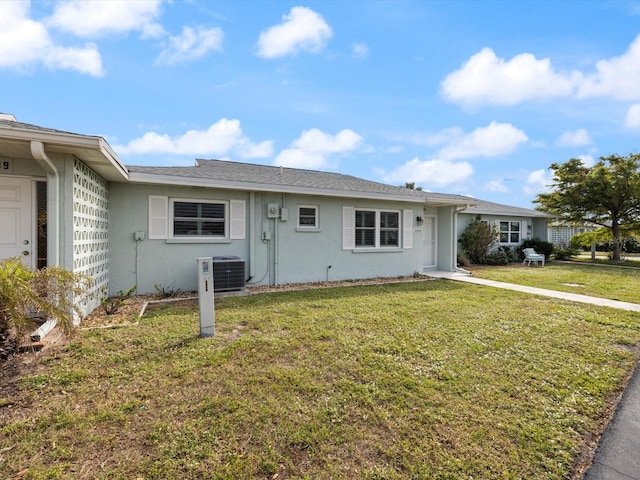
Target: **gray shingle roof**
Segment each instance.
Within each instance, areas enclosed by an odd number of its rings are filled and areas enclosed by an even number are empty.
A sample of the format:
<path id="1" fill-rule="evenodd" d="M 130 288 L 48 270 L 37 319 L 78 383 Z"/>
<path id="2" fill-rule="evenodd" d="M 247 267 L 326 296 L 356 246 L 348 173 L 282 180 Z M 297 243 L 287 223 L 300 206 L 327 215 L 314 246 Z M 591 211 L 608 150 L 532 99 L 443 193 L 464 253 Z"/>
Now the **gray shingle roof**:
<path id="1" fill-rule="evenodd" d="M 151 175 L 158 180 L 158 176 L 169 178 L 179 177 L 194 180 L 212 180 L 220 184 L 237 184 L 249 189 L 262 190 L 267 189 L 277 191 L 301 191 L 306 190 L 310 193 L 328 193 L 338 194 L 343 193 L 377 195 L 384 197 L 404 198 L 409 201 L 420 201 L 425 202 L 436 201 L 442 204 L 467 204 L 467 199 L 461 200 L 462 196 L 430 193 L 371 181 L 349 175 L 320 171 L 251 164 L 232 161 L 198 159 L 195 166 L 179 167 L 127 166 L 133 180 L 137 179 L 135 174 Z"/>
<path id="2" fill-rule="evenodd" d="M 475 204 L 464 209 L 462 213 L 476 214 L 517 216 L 543 218 L 555 218 L 557 217 L 537 210 L 518 207 L 501 204 L 475 199 Z"/>
<path id="3" fill-rule="evenodd" d="M 36 132 L 44 132 L 57 134 L 72 135 L 79 137 L 98 137 L 93 135 L 85 135 L 72 132 L 49 128 L 47 128 L 31 124 L 16 121 L 5 118 L 0 117 L 0 127 L 4 128 L 20 130 L 30 130 Z"/>

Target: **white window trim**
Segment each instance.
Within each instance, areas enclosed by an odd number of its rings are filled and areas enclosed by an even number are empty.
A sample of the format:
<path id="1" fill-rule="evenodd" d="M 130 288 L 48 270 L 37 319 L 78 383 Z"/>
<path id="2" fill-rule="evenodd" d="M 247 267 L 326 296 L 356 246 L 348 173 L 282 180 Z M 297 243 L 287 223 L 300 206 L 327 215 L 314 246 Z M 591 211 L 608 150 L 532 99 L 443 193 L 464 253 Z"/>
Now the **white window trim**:
<path id="1" fill-rule="evenodd" d="M 173 241 L 180 240 L 180 241 L 185 240 L 187 241 L 192 240 L 229 240 L 230 238 L 229 234 L 230 226 L 229 201 L 204 199 L 182 198 L 170 198 L 168 215 L 169 231 L 168 239 Z M 174 204 L 177 202 L 198 203 L 219 204 L 224 204 L 224 236 L 208 236 L 200 235 L 186 236 L 184 235 L 174 236 Z"/>
<path id="2" fill-rule="evenodd" d="M 319 205 L 298 205 L 297 210 L 297 224 L 296 231 L 319 231 L 320 227 L 319 210 Z M 315 209 L 315 225 L 300 225 L 300 212 L 302 208 Z"/>
<path id="3" fill-rule="evenodd" d="M 523 240 L 523 222 L 518 220 L 499 220 L 497 221 L 499 245 L 520 245 Z M 500 241 L 500 235 L 505 232 L 500 231 L 500 223 L 509 223 L 509 228 L 507 232 L 508 237 L 508 241 L 504 242 Z M 517 233 L 519 234 L 519 242 L 511 242 L 511 234 L 516 232 L 511 230 L 511 223 L 519 223 L 519 229 Z"/>
<path id="4" fill-rule="evenodd" d="M 357 211 L 375 212 L 374 245 L 358 245 L 354 243 L 354 249 L 359 250 L 397 250 L 402 248 L 403 224 L 402 226 L 403 216 L 401 210 L 389 209 L 382 209 L 360 208 L 355 207 L 354 210 L 354 224 L 353 222 L 354 236 L 356 231 L 355 220 L 355 216 Z M 390 213 L 396 213 L 398 216 L 398 225 L 397 229 L 398 233 L 398 245 L 388 246 L 384 246 L 380 245 L 381 221 L 381 212 Z"/>

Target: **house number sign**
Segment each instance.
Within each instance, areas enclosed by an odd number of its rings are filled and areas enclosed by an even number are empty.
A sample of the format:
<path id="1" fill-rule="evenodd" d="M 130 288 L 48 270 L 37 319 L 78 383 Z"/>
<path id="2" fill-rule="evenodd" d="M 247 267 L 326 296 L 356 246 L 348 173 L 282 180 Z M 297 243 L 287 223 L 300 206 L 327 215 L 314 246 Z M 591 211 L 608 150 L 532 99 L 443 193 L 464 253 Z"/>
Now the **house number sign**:
<path id="1" fill-rule="evenodd" d="M 0 173 L 13 173 L 13 164 L 12 160 L 0 160 Z"/>

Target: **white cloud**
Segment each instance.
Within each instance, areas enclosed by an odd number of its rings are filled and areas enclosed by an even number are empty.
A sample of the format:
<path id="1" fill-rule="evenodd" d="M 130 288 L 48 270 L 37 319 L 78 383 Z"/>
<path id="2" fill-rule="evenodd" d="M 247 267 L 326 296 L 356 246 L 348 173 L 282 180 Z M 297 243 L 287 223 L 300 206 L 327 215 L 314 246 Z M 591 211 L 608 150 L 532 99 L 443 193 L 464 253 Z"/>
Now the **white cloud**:
<path id="1" fill-rule="evenodd" d="M 602 97 L 625 101 L 640 101 L 640 36 L 639 34 L 622 55 L 601 60 L 596 63 L 594 72 L 581 71 L 559 72 L 553 66 L 550 59 L 537 59 L 533 54 L 525 53 L 519 54 L 508 60 L 497 56 L 491 48 L 484 48 L 472 56 L 457 70 L 447 75 L 440 85 L 441 95 L 446 99 L 457 104 L 476 105 L 488 104 L 503 105 L 513 105 L 527 101 L 562 97 L 579 99 L 597 97 Z"/>
<path id="2" fill-rule="evenodd" d="M 572 147 L 591 145 L 593 142 L 591 137 L 587 130 L 583 129 L 578 129 L 574 131 L 569 131 L 562 133 L 555 143 L 559 146 Z"/>
<path id="3" fill-rule="evenodd" d="M 47 54 L 43 61 L 46 66 L 52 69 L 70 69 L 79 71 L 81 73 L 97 76 L 103 75 L 101 57 L 96 45 L 92 44 L 86 44 L 83 48 L 52 46 L 47 50 Z"/>
<path id="4" fill-rule="evenodd" d="M 335 135 L 325 133 L 318 129 L 312 129 L 303 132 L 299 138 L 292 142 L 291 148 L 284 150 L 278 154 L 274 162 L 275 165 L 299 168 L 311 168 L 320 169 L 329 167 L 328 158 L 331 155 L 345 154 L 359 149 L 363 141 L 362 137 L 352 130 L 346 129 L 342 130 Z"/>
<path id="5" fill-rule="evenodd" d="M 592 155 L 584 154 L 586 155 L 579 155 L 577 158 L 581 160 L 583 163 L 585 167 L 591 167 L 595 164 L 595 160 Z"/>
<path id="6" fill-rule="evenodd" d="M 482 157 L 495 157 L 507 155 L 515 151 L 520 144 L 528 140 L 527 134 L 508 123 L 491 122 L 488 126 L 478 128 L 466 135 L 451 135 L 454 130 L 448 129 L 443 137 L 448 144 L 441 149 L 437 156 L 446 159 L 456 159 Z"/>
<path id="7" fill-rule="evenodd" d="M 360 43 L 356 43 L 352 45 L 352 54 L 354 58 L 364 58 L 368 57 L 369 53 L 369 48 L 366 44 Z"/>
<path id="8" fill-rule="evenodd" d="M 172 65 L 181 62 L 193 60 L 200 58 L 212 51 L 222 51 L 223 31 L 219 28 L 206 29 L 200 28 L 194 29 L 185 25 L 180 36 L 171 36 L 169 39 L 169 44 L 156 60 L 156 63 L 161 64 Z"/>
<path id="9" fill-rule="evenodd" d="M 635 39 L 623 55 L 599 61 L 596 65 L 596 73 L 587 76 L 581 85 L 578 94 L 579 98 L 585 97 L 604 96 L 622 100 L 640 100 L 640 60 L 640 34 Z"/>
<path id="10" fill-rule="evenodd" d="M 299 149 L 285 149 L 279 153 L 274 163 L 276 166 L 284 166 L 303 169 L 323 169 L 329 167 L 325 156 L 320 154 L 307 152 Z"/>
<path id="11" fill-rule="evenodd" d="M 484 187 L 484 190 L 491 192 L 495 192 L 508 193 L 509 189 L 504 183 L 504 179 L 500 178 L 487 182 Z"/>
<path id="12" fill-rule="evenodd" d="M 541 169 L 530 172 L 527 178 L 524 188 L 524 192 L 528 195 L 536 195 L 540 193 L 545 193 L 550 190 L 549 186 L 552 182 L 552 175 L 550 171 L 545 169 Z"/>
<path id="13" fill-rule="evenodd" d="M 154 132 L 147 132 L 142 137 L 132 140 L 126 145 L 118 145 L 113 148 L 120 154 L 167 154 L 188 155 L 223 156 L 234 153 L 243 158 L 262 158 L 270 156 L 273 151 L 272 142 L 266 141 L 256 144 L 252 143 L 243 133 L 239 121 L 223 118 L 205 130 L 190 130 L 182 135 L 175 137 Z"/>
<path id="14" fill-rule="evenodd" d="M 633 104 L 629 109 L 626 116 L 625 121 L 625 125 L 629 128 L 640 129 L 640 104 Z"/>
<path id="15" fill-rule="evenodd" d="M 341 153 L 355 150 L 362 144 L 362 137 L 350 129 L 343 129 L 334 136 L 325 133 L 316 128 L 303 132 L 301 136 L 292 143 L 294 147 L 310 152 L 315 153 L 329 154 L 334 153 Z"/>
<path id="16" fill-rule="evenodd" d="M 76 46 L 66 47 L 54 44 L 47 30 L 43 24 L 29 19 L 28 15 L 30 6 L 29 2 L 0 2 L 0 68 L 11 68 L 21 70 L 26 70 L 35 66 L 41 64 L 53 70 L 58 69 L 74 70 L 94 76 L 100 76 L 104 74 L 100 55 L 95 44 L 86 44 L 81 47 Z"/>
<path id="17" fill-rule="evenodd" d="M 530 53 L 522 53 L 509 60 L 498 58 L 491 48 L 484 48 L 469 58 L 460 69 L 449 74 L 441 83 L 441 93 L 447 100 L 462 104 L 488 104 L 513 105 L 526 100 L 570 96 L 580 75 L 575 72 L 568 74 L 559 73 L 554 70 L 549 59 L 538 59 Z"/>
<path id="18" fill-rule="evenodd" d="M 316 53 L 323 49 L 333 33 L 330 27 L 319 14 L 309 8 L 297 6 L 292 8 L 288 15 L 284 15 L 282 23 L 274 26 L 261 33 L 258 42 L 258 56 L 271 59 L 297 53 L 301 51 Z"/>
<path id="19" fill-rule="evenodd" d="M 442 159 L 420 160 L 419 158 L 415 158 L 384 175 L 384 180 L 390 183 L 399 184 L 403 184 L 406 182 L 414 182 L 428 188 L 439 188 L 463 182 L 469 179 L 473 175 L 474 171 L 473 167 L 467 162 L 455 162 L 450 160 Z"/>
<path id="20" fill-rule="evenodd" d="M 155 20 L 160 14 L 161 0 L 132 1 L 128 0 L 67 0 L 56 5 L 54 13 L 48 20 L 48 24 L 65 31 L 72 33 L 77 36 L 89 38 L 114 33 L 126 33 L 130 31 L 140 31 L 143 37 L 157 36 L 165 31 Z"/>

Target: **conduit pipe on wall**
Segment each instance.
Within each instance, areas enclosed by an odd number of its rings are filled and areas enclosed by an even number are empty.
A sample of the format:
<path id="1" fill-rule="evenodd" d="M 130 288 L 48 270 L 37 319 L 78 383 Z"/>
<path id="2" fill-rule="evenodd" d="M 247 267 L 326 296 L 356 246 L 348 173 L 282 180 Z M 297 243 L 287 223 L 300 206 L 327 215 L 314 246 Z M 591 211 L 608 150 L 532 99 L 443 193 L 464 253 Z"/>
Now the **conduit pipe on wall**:
<path id="1" fill-rule="evenodd" d="M 48 213 L 47 228 L 47 265 L 60 266 L 59 261 L 60 210 L 59 199 L 59 174 L 57 169 L 44 150 L 44 143 L 39 141 L 31 141 L 30 144 L 31 153 L 33 157 L 47 173 L 47 209 Z"/>
<path id="2" fill-rule="evenodd" d="M 249 226 L 248 237 L 249 261 L 249 278 L 253 278 L 255 275 L 255 230 L 255 192 L 249 192 L 249 206 L 248 215 L 249 217 L 248 222 Z"/>

